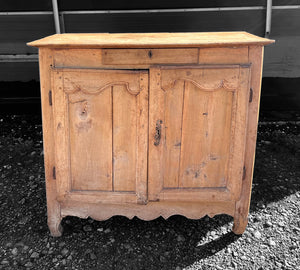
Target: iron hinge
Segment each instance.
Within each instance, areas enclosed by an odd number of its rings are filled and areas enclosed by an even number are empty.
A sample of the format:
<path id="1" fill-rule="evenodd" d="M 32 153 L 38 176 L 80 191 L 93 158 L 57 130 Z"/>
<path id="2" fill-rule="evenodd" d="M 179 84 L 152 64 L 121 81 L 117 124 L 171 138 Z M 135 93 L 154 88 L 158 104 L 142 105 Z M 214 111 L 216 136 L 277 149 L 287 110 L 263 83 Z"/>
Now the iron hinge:
<path id="1" fill-rule="evenodd" d="M 54 165 L 53 169 L 52 174 L 53 172 L 53 179 L 56 180 L 56 167 Z"/>
<path id="2" fill-rule="evenodd" d="M 250 88 L 249 99 L 249 103 L 251 103 L 253 98 L 253 90 L 254 89 Z"/>
<path id="3" fill-rule="evenodd" d="M 243 166 L 243 173 L 242 180 L 245 180 L 246 176 L 246 168 L 247 167 Z"/>
<path id="4" fill-rule="evenodd" d="M 49 90 L 49 105 L 52 106 L 52 92 L 53 91 Z"/>

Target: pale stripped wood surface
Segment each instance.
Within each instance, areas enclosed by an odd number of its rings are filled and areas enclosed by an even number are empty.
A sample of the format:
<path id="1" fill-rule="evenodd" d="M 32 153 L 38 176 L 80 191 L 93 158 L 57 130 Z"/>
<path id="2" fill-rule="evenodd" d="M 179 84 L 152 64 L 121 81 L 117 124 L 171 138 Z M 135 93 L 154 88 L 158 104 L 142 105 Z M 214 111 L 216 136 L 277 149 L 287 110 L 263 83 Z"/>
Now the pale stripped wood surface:
<path id="1" fill-rule="evenodd" d="M 222 202 L 177 202 L 179 201 L 171 202 L 150 202 L 146 205 L 130 204 L 125 203 L 116 205 L 113 202 L 109 203 L 90 203 L 69 199 L 62 202 L 62 216 L 75 215 L 82 218 L 93 217 L 91 218 L 98 220 L 105 220 L 115 215 L 120 215 L 125 216 L 131 219 L 136 216 L 141 219 L 146 220 L 152 220 L 160 216 L 166 219 L 173 215 L 183 215 L 191 219 L 198 219 L 206 215 L 212 217 L 218 214 L 227 214 L 232 216 L 234 213 L 234 204 L 232 201 Z"/>
<path id="2" fill-rule="evenodd" d="M 96 49 L 80 49 L 76 48 L 62 49 L 54 49 L 54 63 L 55 67 L 73 67 L 80 68 L 84 67 L 97 68 L 107 68 L 116 69 L 117 67 L 129 69 L 134 68 L 148 69 L 151 66 L 155 64 L 176 64 L 180 65 L 185 64 L 233 64 L 248 63 L 248 46 L 243 46 L 241 47 L 215 48 L 189 48 L 149 49 Z"/>
<path id="3" fill-rule="evenodd" d="M 131 218 L 135 216 L 148 220 L 161 215 L 166 218 L 174 214 L 181 214 L 191 218 L 199 218 L 206 214 L 212 215 L 224 213 L 234 216 L 234 233 L 241 234 L 245 230 L 249 208 L 255 146 L 260 91 L 262 58 L 262 46 L 274 41 L 253 36 L 244 32 L 227 33 L 92 34 L 76 34 L 56 35 L 29 44 L 40 48 L 41 92 L 42 99 L 48 215 L 48 224 L 53 236 L 61 235 L 60 219 L 66 215 L 89 216 L 101 220 L 120 214 Z M 249 88 L 253 88 L 253 101 L 249 103 Z M 49 103 L 49 90 L 52 90 L 53 104 Z M 56 166 L 56 181 L 53 170 Z"/>
<path id="4" fill-rule="evenodd" d="M 144 64 L 162 64 L 166 63 L 185 64 L 192 64 L 198 62 L 198 49 L 196 48 L 193 49 L 186 48 L 182 49 L 103 49 L 103 65 L 113 65 Z"/>
<path id="5" fill-rule="evenodd" d="M 60 224 L 62 218 L 61 215 L 61 209 L 60 205 L 57 200 L 57 185 L 53 175 L 53 169 L 56 163 L 55 160 L 55 154 L 54 150 L 55 144 L 53 120 L 53 113 L 52 108 L 49 104 L 49 89 L 51 89 L 51 69 L 50 69 L 53 64 L 53 59 L 52 50 L 46 48 L 39 51 L 39 56 L 41 91 L 42 114 L 43 128 L 43 144 L 44 156 L 45 178 L 46 186 L 47 208 L 48 225 L 52 235 L 55 236 L 60 236 L 62 232 L 62 228 Z"/>
<path id="6" fill-rule="evenodd" d="M 67 98 L 67 94 L 63 90 L 63 73 L 59 71 L 52 70 L 51 74 L 52 79 L 53 97 L 53 115 L 54 113 L 53 121 L 54 125 L 55 151 L 56 173 L 57 191 L 59 196 L 63 196 L 68 193 L 71 187 L 71 183 L 70 162 L 69 158 L 70 156 L 69 137 L 68 110 L 67 104 L 68 104 Z"/>
<path id="7" fill-rule="evenodd" d="M 141 219 L 146 220 L 152 220 L 160 216 L 166 219 L 174 215 L 182 215 L 192 219 L 198 219 L 206 215 L 211 217 L 220 214 L 234 215 L 234 203 L 230 201 L 224 202 L 200 202 L 202 201 L 192 202 L 150 202 L 146 205 L 131 204 L 125 203 L 116 205 L 113 202 L 109 203 L 89 203 L 82 201 L 69 199 L 62 202 L 62 215 L 64 216 L 75 215 L 82 218 L 92 217 L 97 220 L 105 220 L 110 218 L 115 215 L 120 215 L 125 216 L 131 219 L 136 216 Z"/>
<path id="8" fill-rule="evenodd" d="M 248 63 L 248 47 L 246 46 L 245 47 L 241 47 L 219 48 L 201 48 L 199 51 L 199 63 L 202 64 L 237 64 Z"/>
<path id="9" fill-rule="evenodd" d="M 70 48 L 74 47 L 83 48 L 83 47 L 90 48 L 132 48 L 136 47 L 145 48 L 153 48 L 158 47 L 162 48 L 167 47 L 202 47 L 219 46 L 250 45 L 265 45 L 274 42 L 274 41 L 256 36 L 245 32 L 204 32 L 198 33 L 193 32 L 189 33 L 148 33 L 114 34 L 103 33 L 99 34 L 94 34 L 90 33 L 84 34 L 58 34 L 28 43 L 29 46 L 42 47 Z"/>
<path id="10" fill-rule="evenodd" d="M 179 184 L 179 176 L 178 169 L 180 166 L 181 143 L 182 127 L 182 115 L 184 95 L 184 89 L 185 81 L 180 81 L 175 84 L 173 88 L 170 89 L 164 93 L 165 97 L 164 112 L 163 122 L 165 127 L 163 131 L 162 143 L 164 148 L 163 175 L 164 180 L 163 184 L 165 188 L 178 188 Z"/>
<path id="11" fill-rule="evenodd" d="M 145 143 L 147 135 L 147 119 L 148 115 L 147 104 L 148 93 L 147 72 L 133 71 L 93 70 L 63 69 L 53 69 L 54 96 L 55 122 L 58 127 L 56 134 L 59 141 L 57 145 L 58 175 L 60 185 L 60 198 L 63 199 L 64 194 L 74 191 L 106 191 L 117 192 L 136 191 L 136 186 L 142 190 L 137 192 L 145 199 L 146 189 L 146 161 L 147 147 Z M 105 197 L 104 193 L 98 193 L 99 199 Z M 70 156 L 70 163 L 66 162 L 67 156 Z M 120 194 L 120 201 L 124 200 Z M 132 195 L 128 196 L 131 202 Z M 70 177 L 71 183 L 67 182 Z"/>
<path id="12" fill-rule="evenodd" d="M 232 108 L 232 92 L 222 90 L 211 92 L 205 92 L 190 83 L 185 83 L 184 109 L 182 119 L 182 143 L 180 165 L 179 173 L 180 177 L 179 187 L 225 187 L 227 178 L 228 155 L 229 151 Z"/>
<path id="13" fill-rule="evenodd" d="M 136 178 L 136 188 L 137 204 L 146 204 L 148 200 L 148 181 L 147 177 L 148 169 L 148 126 L 149 108 L 148 110 L 149 102 L 149 76 L 148 71 L 140 71 L 140 93 L 137 98 L 137 133 L 138 131 L 137 140 L 137 155 Z"/>
<path id="14" fill-rule="evenodd" d="M 238 65 L 231 66 L 214 66 L 208 68 L 204 66 L 187 68 L 173 67 L 165 67 L 161 69 L 150 69 L 150 112 L 149 123 L 150 127 L 149 148 L 149 199 L 154 200 L 158 198 L 162 200 L 197 200 L 201 199 L 210 200 L 214 199 L 213 193 L 218 194 L 217 198 L 227 200 L 239 195 L 243 166 L 243 148 L 245 144 L 245 130 L 247 115 L 247 105 L 249 94 L 249 73 L 243 71 L 241 79 L 240 76 L 241 70 L 249 70 L 249 66 L 242 68 Z M 159 145 L 154 144 L 157 121 L 161 121 L 161 140 Z"/>
<path id="15" fill-rule="evenodd" d="M 258 121 L 260 100 L 261 88 L 261 83 L 263 62 L 263 58 L 264 48 L 260 46 L 254 46 L 249 48 L 249 60 L 252 64 L 250 86 L 253 92 L 252 102 L 248 106 L 248 118 L 246 139 L 245 154 L 245 177 L 242 184 L 240 196 L 236 203 L 236 207 L 234 217 L 234 221 L 233 232 L 237 234 L 241 234 L 245 231 L 248 221 L 248 216 L 250 204 L 253 174 L 255 155 L 257 132 L 257 125 Z"/>
<path id="16" fill-rule="evenodd" d="M 102 50 L 96 49 L 73 49 L 65 50 L 61 49 L 57 49 L 53 51 L 54 53 L 54 63 L 55 67 L 69 67 L 73 66 L 80 67 L 87 67 L 85 66 L 93 67 L 97 67 L 100 65 L 98 64 L 102 62 Z"/>
<path id="17" fill-rule="evenodd" d="M 150 69 L 149 74 L 149 119 L 148 158 L 148 197 L 149 201 L 155 201 L 159 200 L 159 194 L 163 187 L 163 171 L 162 164 L 164 164 L 162 143 L 156 146 L 154 145 L 155 139 L 157 122 L 159 124 L 161 120 L 161 126 L 162 136 L 161 141 L 164 137 L 165 124 L 163 120 L 164 110 L 164 93 L 161 89 L 161 72 L 160 68 L 154 68 L 156 67 Z"/>
<path id="18" fill-rule="evenodd" d="M 136 148 L 137 144 L 137 114 L 136 97 L 130 94 L 128 91 L 124 90 L 124 86 L 114 86 L 112 94 L 113 100 L 112 110 L 113 112 L 113 161 L 114 183 L 113 182 L 114 191 L 135 191 L 135 186 L 137 154 Z"/>
<path id="19" fill-rule="evenodd" d="M 69 97 L 69 104 L 64 106 L 69 106 L 70 128 L 70 139 L 72 182 L 72 189 L 77 190 L 103 190 L 112 191 L 113 187 L 112 180 L 113 175 L 112 160 L 112 85 L 97 95 L 93 96 L 85 94 L 81 92 L 76 92 Z M 77 73 L 73 72 L 72 76 L 78 77 Z M 86 86 L 82 85 L 83 89 Z"/>

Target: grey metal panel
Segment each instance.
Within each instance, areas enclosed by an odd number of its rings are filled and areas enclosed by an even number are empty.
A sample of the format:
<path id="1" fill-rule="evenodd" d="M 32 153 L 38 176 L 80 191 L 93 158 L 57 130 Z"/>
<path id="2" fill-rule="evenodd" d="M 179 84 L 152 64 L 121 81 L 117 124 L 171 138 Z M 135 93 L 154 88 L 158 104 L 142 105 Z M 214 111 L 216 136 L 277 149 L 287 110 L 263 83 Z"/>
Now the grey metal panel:
<path id="1" fill-rule="evenodd" d="M 272 36 L 276 37 L 281 36 L 300 36 L 300 9 L 292 9 L 288 10 L 273 10 L 272 13 Z M 300 0 L 299 3 L 300 5 Z"/>
<path id="2" fill-rule="evenodd" d="M 84 32 L 155 32 L 185 32 L 218 31 L 247 31 L 254 34 L 262 36 L 264 35 L 265 18 L 265 10 L 252 10 L 250 11 L 196 12 L 165 13 L 135 14 L 100 14 L 78 15 L 65 15 L 65 26 L 66 32 L 71 32 L 75 33 Z"/>
<path id="3" fill-rule="evenodd" d="M 0 62 L 0 81 L 21 81 L 26 82 L 31 80 L 35 80 L 38 81 L 39 79 L 39 67 L 37 62 L 30 62 L 22 63 L 10 62 L 6 63 Z"/>
<path id="4" fill-rule="evenodd" d="M 295 10 L 273 10 L 272 19 L 272 29 L 270 38 L 275 39 L 276 43 L 266 47 L 265 50 L 265 54 L 264 69 L 263 76 L 270 77 L 289 77 L 291 78 L 300 77 L 300 9 Z"/>
<path id="5" fill-rule="evenodd" d="M 37 53 L 37 49 L 26 46 L 26 42 L 41 38 L 55 33 L 53 18 L 53 15 L 37 15 L 33 16 L 0 16 L 0 54 L 30 54 Z"/>
<path id="6" fill-rule="evenodd" d="M 0 0 L 0 3 L 1 11 L 44 11 L 42 10 L 48 11 L 52 10 L 52 6 L 51 1 L 47 0 L 28 0 L 24 1 L 16 0 Z"/>

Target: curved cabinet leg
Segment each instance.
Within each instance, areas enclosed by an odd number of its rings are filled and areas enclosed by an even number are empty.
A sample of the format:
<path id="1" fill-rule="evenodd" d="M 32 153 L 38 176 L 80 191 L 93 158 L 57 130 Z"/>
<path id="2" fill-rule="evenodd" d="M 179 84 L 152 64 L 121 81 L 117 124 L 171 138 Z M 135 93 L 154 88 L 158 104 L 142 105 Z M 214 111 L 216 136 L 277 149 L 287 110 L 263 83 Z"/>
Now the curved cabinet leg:
<path id="1" fill-rule="evenodd" d="M 238 235 L 243 234 L 246 228 L 248 221 L 248 215 L 244 215 L 240 213 L 236 213 L 234 217 L 234 222 L 232 230 L 233 232 L 234 233 Z"/>
<path id="2" fill-rule="evenodd" d="M 61 224 L 62 217 L 61 219 L 60 215 L 58 216 L 56 216 L 48 217 L 48 225 L 50 232 L 53 237 L 59 237 L 61 236 L 63 232 L 63 228 Z"/>

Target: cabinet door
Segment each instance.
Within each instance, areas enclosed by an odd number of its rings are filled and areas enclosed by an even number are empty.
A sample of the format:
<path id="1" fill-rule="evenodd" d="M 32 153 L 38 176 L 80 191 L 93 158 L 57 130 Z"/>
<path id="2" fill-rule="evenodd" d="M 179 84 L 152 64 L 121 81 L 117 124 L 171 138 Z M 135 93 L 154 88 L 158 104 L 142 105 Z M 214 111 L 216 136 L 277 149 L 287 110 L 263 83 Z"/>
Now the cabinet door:
<path id="1" fill-rule="evenodd" d="M 150 74 L 149 127 L 149 165 L 148 171 L 149 183 L 149 200 L 203 201 L 210 200 L 234 200 L 239 197 L 243 175 L 245 142 L 247 118 L 247 110 L 249 99 L 249 87 L 250 67 L 237 65 L 218 65 L 216 66 L 166 67 L 151 68 Z"/>
<path id="2" fill-rule="evenodd" d="M 59 196 L 58 200 L 70 199 L 88 202 L 130 202 L 145 203 L 147 199 L 147 143 L 148 121 L 148 72 L 142 71 L 108 70 L 70 69 L 53 69 L 52 74 L 52 81 L 55 147 L 56 157 L 56 178 Z"/>

